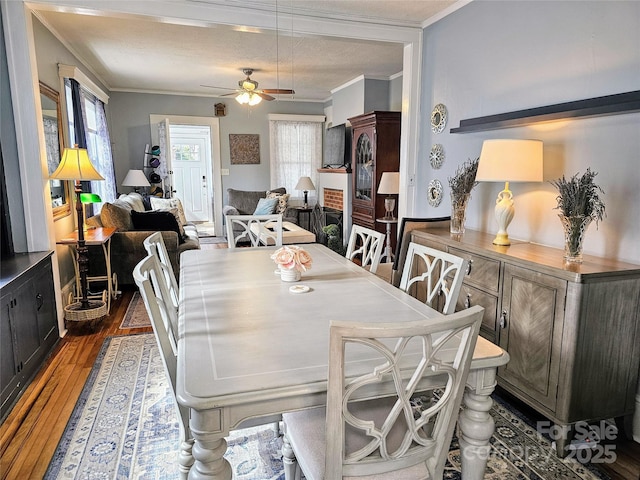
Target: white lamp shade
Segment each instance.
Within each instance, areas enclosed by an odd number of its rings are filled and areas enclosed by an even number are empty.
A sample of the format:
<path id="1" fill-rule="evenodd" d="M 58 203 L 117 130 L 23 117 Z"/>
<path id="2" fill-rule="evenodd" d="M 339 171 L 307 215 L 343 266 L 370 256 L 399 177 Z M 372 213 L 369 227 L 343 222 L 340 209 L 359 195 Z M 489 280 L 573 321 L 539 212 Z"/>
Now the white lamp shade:
<path id="1" fill-rule="evenodd" d="M 315 190 L 315 187 L 310 177 L 306 176 L 302 176 L 299 180 L 295 188 L 296 190 L 311 191 Z"/>
<path id="2" fill-rule="evenodd" d="M 60 163 L 55 171 L 51 174 L 50 178 L 60 180 L 105 180 L 91 163 L 86 149 L 79 148 L 77 147 L 64 149 Z"/>
<path id="3" fill-rule="evenodd" d="M 377 193 L 380 194 L 384 194 L 388 195 L 399 194 L 399 172 L 383 172 L 378 188 Z"/>
<path id="4" fill-rule="evenodd" d="M 141 187 L 147 187 L 151 185 L 142 170 L 136 170 L 132 169 L 128 171 L 128 172 L 125 178 L 122 183 L 122 186 Z"/>
<path id="5" fill-rule="evenodd" d="M 539 182 L 543 181 L 543 142 L 539 140 L 500 139 L 496 140 L 484 140 L 482 148 L 476 177 L 476 181 L 495 182 Z"/>

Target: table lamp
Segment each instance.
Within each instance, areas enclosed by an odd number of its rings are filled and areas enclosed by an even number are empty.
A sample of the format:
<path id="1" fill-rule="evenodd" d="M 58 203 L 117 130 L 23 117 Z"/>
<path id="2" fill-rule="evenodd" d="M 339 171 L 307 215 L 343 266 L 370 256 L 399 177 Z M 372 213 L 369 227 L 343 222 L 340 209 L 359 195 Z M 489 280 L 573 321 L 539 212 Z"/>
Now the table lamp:
<path id="1" fill-rule="evenodd" d="M 81 193 L 80 198 L 84 209 L 87 204 L 97 203 L 101 203 L 102 201 L 101 197 L 94 193 Z M 94 227 L 88 227 L 85 222 L 83 226 L 84 231 L 96 228 Z M 87 216 L 86 207 L 83 213 L 85 221 Z"/>
<path id="2" fill-rule="evenodd" d="M 122 186 L 127 186 L 134 187 L 134 191 L 137 192 L 139 191 L 139 187 L 149 187 L 151 184 L 142 170 L 130 169 L 122 182 Z"/>
<path id="3" fill-rule="evenodd" d="M 512 192 L 509 189 L 509 182 L 541 182 L 543 178 L 543 142 L 538 140 L 524 140 L 501 139 L 497 140 L 484 140 L 482 148 L 476 177 L 476 181 L 491 182 L 505 182 L 505 188 L 498 195 L 495 208 L 495 214 L 499 229 L 492 244 L 498 245 L 510 245 L 507 228 L 514 216 L 515 212 Z"/>
<path id="4" fill-rule="evenodd" d="M 308 208 L 308 191 L 316 189 L 310 177 L 306 176 L 301 176 L 295 188 L 297 190 L 303 190 L 304 196 L 304 208 Z"/>
<path id="5" fill-rule="evenodd" d="M 383 172 L 377 192 L 379 194 L 388 195 L 385 199 L 385 218 L 390 219 L 394 218 L 393 212 L 395 208 L 395 198 L 391 195 L 395 195 L 399 194 L 399 172 Z"/>
<path id="6" fill-rule="evenodd" d="M 76 144 L 73 148 L 65 148 L 63 152 L 62 157 L 57 169 L 51 174 L 50 179 L 65 180 L 73 180 L 75 189 L 78 232 L 77 252 L 81 291 L 81 301 L 66 307 L 66 309 L 73 310 L 87 310 L 102 307 L 105 302 L 89 302 L 87 296 L 88 284 L 87 280 L 88 266 L 88 249 L 85 244 L 83 224 L 84 225 L 82 198 L 82 188 L 81 181 L 100 180 L 105 180 L 91 163 L 86 149 L 79 148 Z"/>

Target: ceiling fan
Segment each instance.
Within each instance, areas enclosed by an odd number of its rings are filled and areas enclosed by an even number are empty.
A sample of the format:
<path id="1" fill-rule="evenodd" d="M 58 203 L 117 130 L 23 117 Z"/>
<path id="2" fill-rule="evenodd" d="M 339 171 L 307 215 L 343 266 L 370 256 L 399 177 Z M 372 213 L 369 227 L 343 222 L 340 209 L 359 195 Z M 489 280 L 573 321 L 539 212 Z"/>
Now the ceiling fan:
<path id="1" fill-rule="evenodd" d="M 241 104 L 248 104 L 251 106 L 256 105 L 262 101 L 262 100 L 271 101 L 275 99 L 271 94 L 277 95 L 280 94 L 295 94 L 295 91 L 290 89 L 258 89 L 258 82 L 250 78 L 254 71 L 252 68 L 246 68 L 241 70 L 246 76 L 246 78 L 238 82 L 239 89 L 233 89 L 235 93 L 230 93 L 222 95 L 223 96 L 235 95 L 235 99 Z M 207 85 L 203 85 L 201 86 L 212 88 L 228 90 L 232 90 L 232 89 Z"/>

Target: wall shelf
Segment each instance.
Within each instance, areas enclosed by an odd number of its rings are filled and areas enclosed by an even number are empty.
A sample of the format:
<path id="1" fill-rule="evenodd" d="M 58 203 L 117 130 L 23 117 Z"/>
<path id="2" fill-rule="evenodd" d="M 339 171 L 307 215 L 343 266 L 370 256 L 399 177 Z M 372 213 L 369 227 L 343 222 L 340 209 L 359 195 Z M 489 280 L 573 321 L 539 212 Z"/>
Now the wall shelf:
<path id="1" fill-rule="evenodd" d="M 569 102 L 499 114 L 462 120 L 458 128 L 451 128 L 449 133 L 467 133 L 522 126 L 536 123 L 567 119 L 628 113 L 640 110 L 640 90 L 635 91 Z"/>

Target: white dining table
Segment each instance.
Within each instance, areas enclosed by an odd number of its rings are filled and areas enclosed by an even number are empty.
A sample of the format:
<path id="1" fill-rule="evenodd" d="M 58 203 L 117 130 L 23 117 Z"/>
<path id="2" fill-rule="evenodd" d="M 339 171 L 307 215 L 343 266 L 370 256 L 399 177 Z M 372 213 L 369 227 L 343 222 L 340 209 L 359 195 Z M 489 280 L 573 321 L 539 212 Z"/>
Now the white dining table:
<path id="1" fill-rule="evenodd" d="M 195 441 L 192 452 L 182 452 L 180 463 L 186 469 L 194 459 L 188 478 L 232 479 L 231 467 L 223 456 L 227 448 L 225 438 L 232 429 L 250 424 L 267 423 L 287 411 L 325 405 L 328 373 L 329 325 L 331 320 L 382 322 L 395 321 L 400 322 L 441 317 L 440 313 L 320 244 L 303 245 L 313 258 L 313 267 L 296 283 L 283 282 L 275 272 L 276 266 L 270 256 L 276 247 L 199 250 L 188 251 L 181 254 L 177 385 L 176 390 L 178 402 L 190 409 L 190 428 Z M 480 337 L 475 349 L 459 419 L 463 479 L 481 479 L 484 474 L 494 422 L 489 413 L 498 367 L 508 362 L 508 353 Z M 307 293 L 291 293 L 292 287 L 309 287 Z"/>

